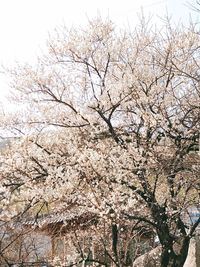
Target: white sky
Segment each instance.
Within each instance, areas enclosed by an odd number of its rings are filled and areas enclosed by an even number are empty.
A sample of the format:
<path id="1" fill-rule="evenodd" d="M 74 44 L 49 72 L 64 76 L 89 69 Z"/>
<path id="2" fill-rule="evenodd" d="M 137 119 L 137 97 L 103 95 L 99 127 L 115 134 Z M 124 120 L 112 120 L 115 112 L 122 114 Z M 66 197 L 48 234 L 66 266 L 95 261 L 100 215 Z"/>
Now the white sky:
<path id="1" fill-rule="evenodd" d="M 137 15 L 140 11 L 142 6 L 145 14 L 154 14 L 155 22 L 160 23 L 158 17 L 163 17 L 168 9 L 168 14 L 173 16 L 176 22 L 181 19 L 186 23 L 191 12 L 195 17 L 199 16 L 188 8 L 187 3 L 194 4 L 196 0 L 120 0 L 0 0 L 0 32 L 1 36 L 0 45 L 0 63 L 6 66 L 10 66 L 14 65 L 16 61 L 21 62 L 32 62 L 41 51 L 41 47 L 44 47 L 45 42 L 48 37 L 48 34 L 52 32 L 55 27 L 64 24 L 70 27 L 72 25 L 83 25 L 87 20 L 87 18 L 94 18 L 98 12 L 104 17 L 108 16 L 114 23 L 121 26 L 125 25 L 134 26 L 137 20 Z M 5 96 L 9 89 L 6 78 L 0 72 L 0 103 L 6 104 L 5 110 L 10 108 L 5 100 Z"/>

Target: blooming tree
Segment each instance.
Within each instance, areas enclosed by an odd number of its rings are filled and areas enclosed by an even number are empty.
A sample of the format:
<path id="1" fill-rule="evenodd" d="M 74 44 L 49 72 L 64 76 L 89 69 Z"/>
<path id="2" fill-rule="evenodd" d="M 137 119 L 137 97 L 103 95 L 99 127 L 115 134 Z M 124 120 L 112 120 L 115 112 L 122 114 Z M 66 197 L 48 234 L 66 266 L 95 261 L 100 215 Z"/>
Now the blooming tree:
<path id="1" fill-rule="evenodd" d="M 90 21 L 86 29 L 57 30 L 55 36 L 48 41 L 48 54 L 39 59 L 36 68 L 28 65 L 18 67 L 10 72 L 13 78 L 13 97 L 17 104 L 22 104 L 22 108 L 15 115 L 1 119 L 4 127 L 16 132 L 21 136 L 2 157 L 1 173 L 1 195 L 2 215 L 12 219 L 16 216 L 23 216 L 26 212 L 37 213 L 49 206 L 59 209 L 66 207 L 67 200 L 76 198 L 77 202 L 103 217 L 108 218 L 112 223 L 112 248 L 113 258 L 116 266 L 123 266 L 119 256 L 118 243 L 118 220 L 120 216 L 136 222 L 142 222 L 152 227 L 156 233 L 162 246 L 161 267 L 182 267 L 187 256 L 190 240 L 194 235 L 200 219 L 188 225 L 184 218 L 190 207 L 198 207 L 199 201 L 199 114 L 200 93 L 199 88 L 199 37 L 192 24 L 188 29 L 182 28 L 174 29 L 168 25 L 162 33 L 152 30 L 144 21 L 133 31 L 117 30 L 111 22 L 98 19 Z"/>

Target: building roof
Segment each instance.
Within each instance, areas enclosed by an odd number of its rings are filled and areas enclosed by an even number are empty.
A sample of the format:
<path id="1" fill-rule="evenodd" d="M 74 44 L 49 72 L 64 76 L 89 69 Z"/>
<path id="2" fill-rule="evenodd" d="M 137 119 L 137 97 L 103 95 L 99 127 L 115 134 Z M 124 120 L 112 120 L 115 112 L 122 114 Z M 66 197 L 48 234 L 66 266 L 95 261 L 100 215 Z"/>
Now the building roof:
<path id="1" fill-rule="evenodd" d="M 13 224 L 13 228 L 25 228 L 30 227 L 35 230 L 42 231 L 47 231 L 52 233 L 53 234 L 59 233 L 64 231 L 65 232 L 72 230 L 74 227 L 83 229 L 88 226 L 96 224 L 97 220 L 98 220 L 98 216 L 95 212 L 91 212 L 82 207 L 78 206 L 73 206 L 62 211 L 49 213 L 27 218 L 22 221 L 19 220 Z"/>

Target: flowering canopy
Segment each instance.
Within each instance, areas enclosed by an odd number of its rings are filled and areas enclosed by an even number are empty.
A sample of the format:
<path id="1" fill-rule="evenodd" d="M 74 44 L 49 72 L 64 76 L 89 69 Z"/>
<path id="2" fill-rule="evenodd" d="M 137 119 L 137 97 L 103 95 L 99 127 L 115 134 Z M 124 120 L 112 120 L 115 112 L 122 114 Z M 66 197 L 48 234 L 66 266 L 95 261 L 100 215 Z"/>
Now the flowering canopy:
<path id="1" fill-rule="evenodd" d="M 192 25 L 188 30 L 179 28 L 175 30 L 168 26 L 163 34 L 152 30 L 144 23 L 132 31 L 117 31 L 110 21 L 105 22 L 98 18 L 89 23 L 88 28 L 80 30 L 74 29 L 68 30 L 64 28 L 58 31 L 48 44 L 48 54 L 40 59 L 36 68 L 29 65 L 21 66 L 10 72 L 13 78 L 14 99 L 18 104 L 22 103 L 22 111 L 4 120 L 4 126 L 23 135 L 2 157 L 1 173 L 2 216 L 22 215 L 30 209 L 31 213 L 41 211 L 45 205 L 62 209 L 70 199 L 76 199 L 80 205 L 85 206 L 103 216 L 110 216 L 114 223 L 122 212 L 126 218 L 145 222 L 155 228 L 163 248 L 163 255 L 162 266 L 183 266 L 181 265 L 170 265 L 170 256 L 183 264 L 185 258 L 180 260 L 182 254 L 176 255 L 173 251 L 173 244 L 180 235 L 187 240 L 193 235 L 198 223 L 188 229 L 181 217 L 188 207 L 199 204 L 199 166 L 198 144 L 199 136 L 199 106 L 200 100 L 199 81 L 199 36 Z"/>

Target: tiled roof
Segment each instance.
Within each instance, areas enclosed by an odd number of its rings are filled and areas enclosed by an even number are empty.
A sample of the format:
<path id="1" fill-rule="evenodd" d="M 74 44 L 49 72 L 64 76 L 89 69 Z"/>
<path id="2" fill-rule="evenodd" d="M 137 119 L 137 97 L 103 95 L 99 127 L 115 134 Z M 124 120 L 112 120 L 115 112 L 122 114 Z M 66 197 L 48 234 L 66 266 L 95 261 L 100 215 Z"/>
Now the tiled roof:
<path id="1" fill-rule="evenodd" d="M 61 224 L 65 227 L 71 226 L 74 224 L 81 226 L 87 225 L 89 224 L 97 218 L 97 214 L 91 212 L 86 210 L 81 207 L 76 206 L 65 210 L 61 212 L 55 212 L 38 216 L 32 218 L 28 218 L 26 219 L 21 223 L 17 222 L 18 226 L 24 227 L 28 226 L 34 228 L 38 228 L 43 229 L 47 227 L 51 227 L 56 225 L 57 224 Z"/>

